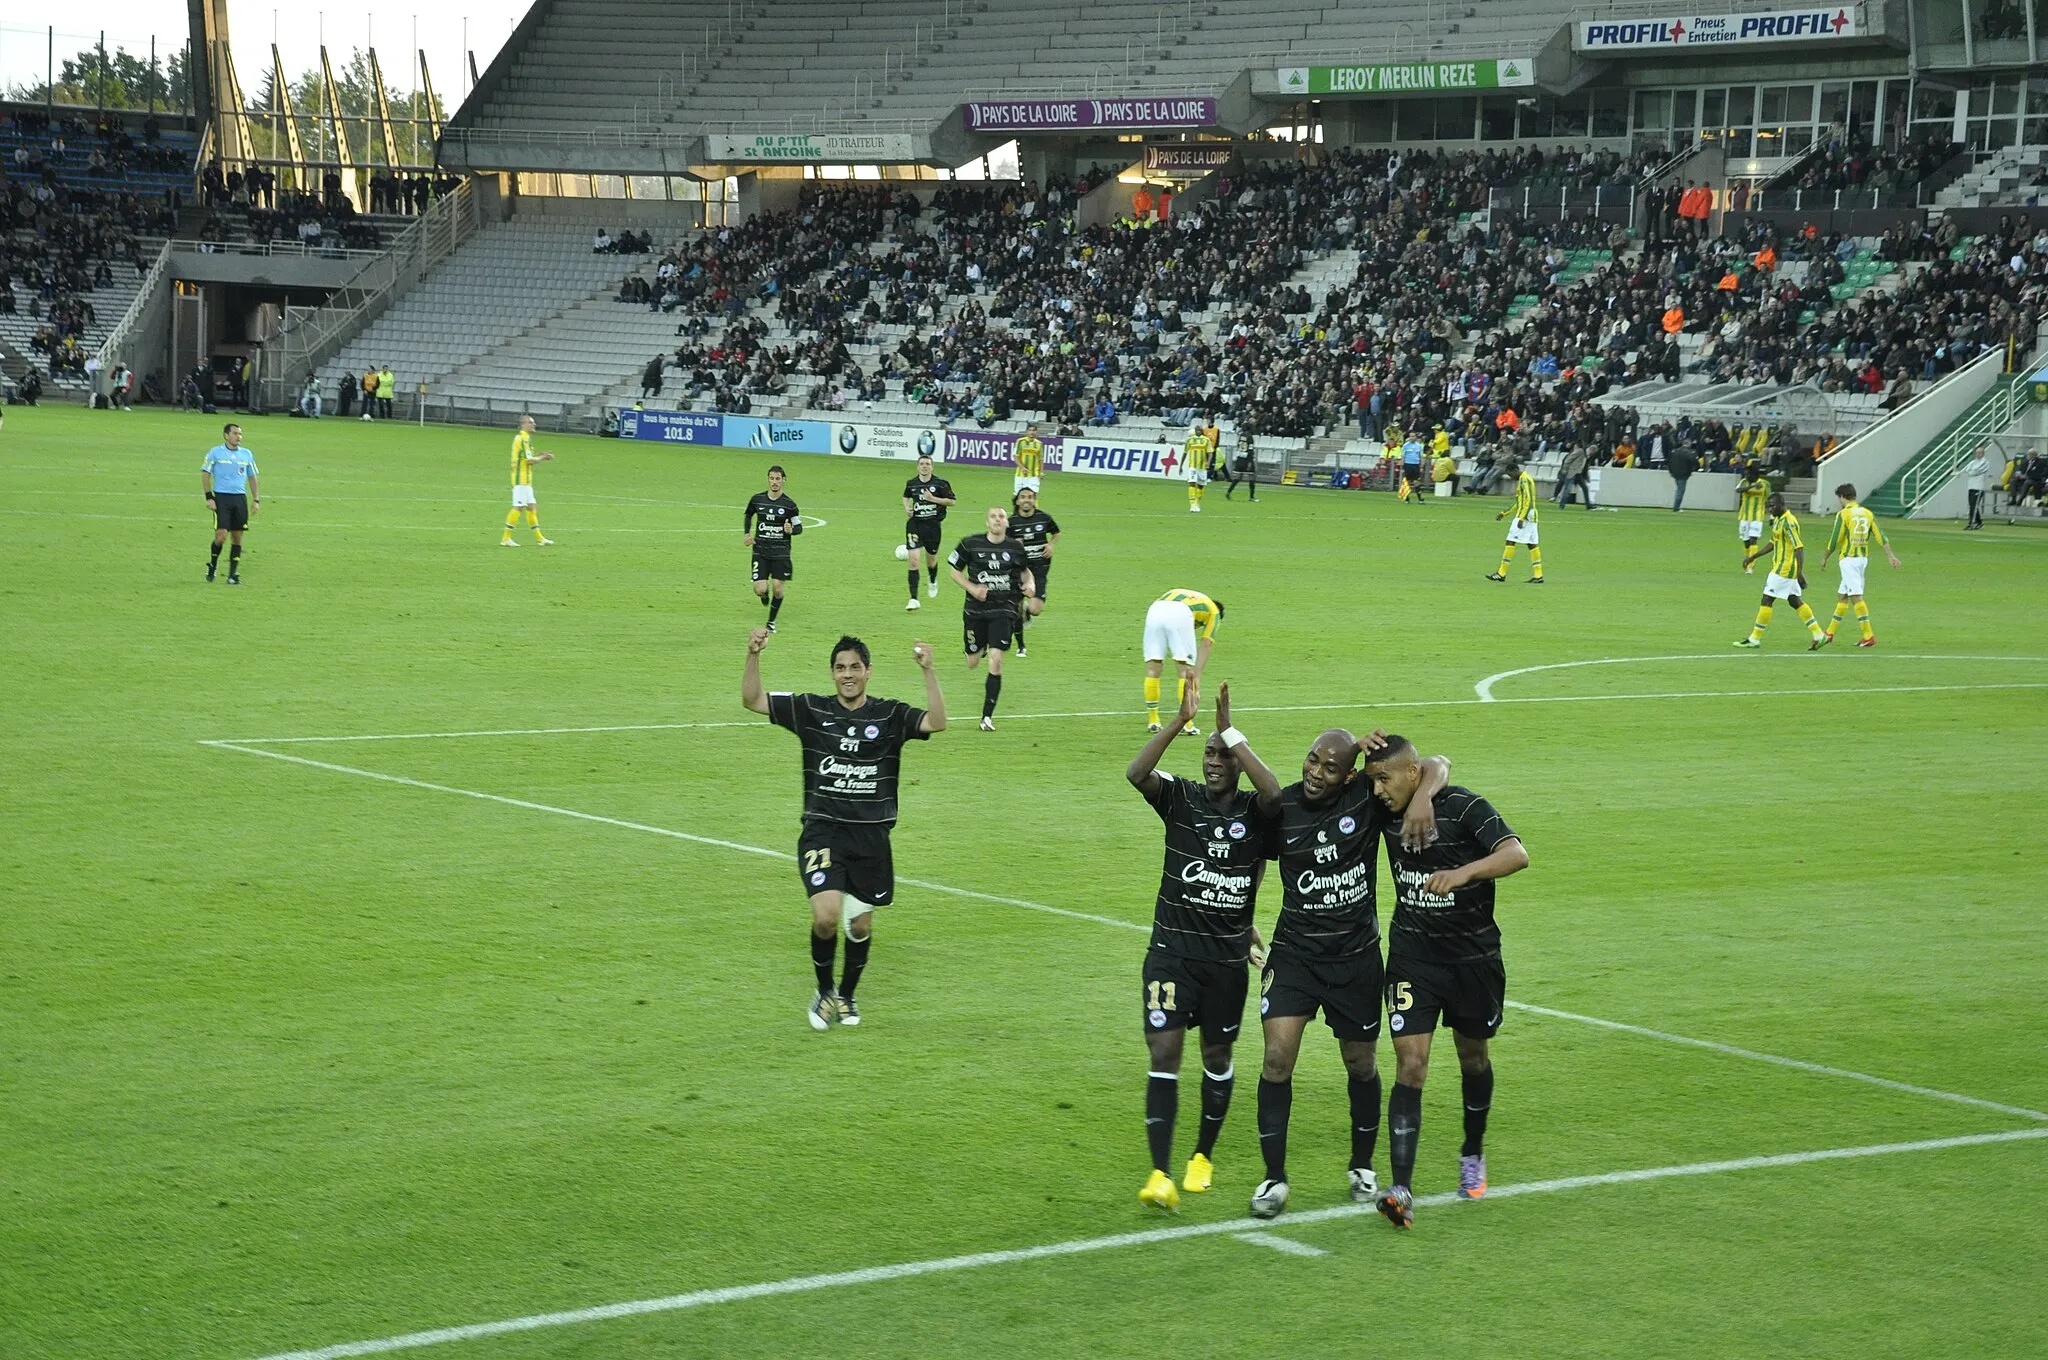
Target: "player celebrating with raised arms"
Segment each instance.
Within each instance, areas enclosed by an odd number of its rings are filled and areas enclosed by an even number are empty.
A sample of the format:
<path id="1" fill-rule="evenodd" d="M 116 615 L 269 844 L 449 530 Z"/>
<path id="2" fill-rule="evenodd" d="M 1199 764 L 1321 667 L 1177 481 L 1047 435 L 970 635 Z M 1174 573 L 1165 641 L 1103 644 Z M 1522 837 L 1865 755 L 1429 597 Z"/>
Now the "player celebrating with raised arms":
<path id="1" fill-rule="evenodd" d="M 1215 633 L 1224 615 L 1223 604 L 1198 590 L 1172 589 L 1149 606 L 1143 629 L 1143 653 L 1145 661 L 1144 693 L 1149 731 L 1157 732 L 1160 726 L 1159 710 L 1164 662 L 1170 657 L 1176 664 L 1179 685 L 1175 705 L 1179 706 L 1187 688 L 1197 684 L 1213 647 Z M 1199 735 L 1199 729 L 1190 723 L 1184 728 L 1188 735 Z"/>
<path id="2" fill-rule="evenodd" d="M 1377 1202 L 1377 1184 L 1371 1165 L 1379 1129 L 1382 1086 L 1375 1063 L 1383 974 L 1376 908 L 1379 838 L 1394 816 L 1355 772 L 1362 745 L 1349 731 L 1331 729 L 1318 736 L 1303 762 L 1301 781 L 1281 790 L 1276 839 L 1283 898 L 1261 986 L 1265 1060 L 1258 1089 L 1258 1130 L 1266 1175 L 1251 1199 L 1252 1216 L 1273 1219 L 1289 1201 L 1286 1154 L 1294 1069 L 1307 1022 L 1319 1012 L 1336 1040 L 1347 1072 L 1352 1133 L 1349 1185 L 1354 1202 Z M 1419 847 L 1434 833 L 1433 799 L 1448 781 L 1449 761 L 1432 756 L 1399 824 L 1402 842 Z"/>
<path id="3" fill-rule="evenodd" d="M 817 990 L 807 1012 L 810 1025 L 821 1032 L 835 1022 L 856 1027 L 861 1019 L 854 995 L 872 949 L 872 910 L 892 901 L 894 882 L 890 834 L 898 814 L 897 792 L 902 747 L 907 740 L 922 740 L 947 727 L 943 696 L 928 644 L 915 642 L 912 655 L 924 674 L 927 706 L 922 710 L 896 700 L 868 696 L 871 654 L 859 637 L 843 636 L 833 646 L 830 658 L 834 694 L 764 693 L 758 657 L 772 636 L 765 626 L 750 633 L 743 673 L 742 706 L 797 734 L 803 751 L 803 814 L 797 856 L 799 874 L 811 905 L 810 948 Z M 837 937 L 843 922 L 846 935 L 845 968 L 835 987 L 833 974 Z M 855 899 L 850 913 L 844 899 Z"/>
<path id="4" fill-rule="evenodd" d="M 929 583 L 928 594 L 935 598 L 938 592 L 937 579 L 942 527 L 948 508 L 957 502 L 953 490 L 946 480 L 933 475 L 931 454 L 921 454 L 918 459 L 916 475 L 907 481 L 903 493 L 903 502 L 906 515 L 906 551 L 902 554 L 910 563 L 907 575 L 909 599 L 905 610 L 919 610 L 918 579 L 920 570 L 927 572 Z"/>
<path id="5" fill-rule="evenodd" d="M 1522 843 L 1487 800 L 1467 788 L 1447 785 L 1434 800 L 1436 835 L 1416 849 L 1389 833 L 1386 844 L 1397 900 L 1390 926 L 1384 993 L 1397 1070 L 1387 1112 L 1392 1167 L 1391 1184 L 1377 1197 L 1379 1211 L 1398 1227 L 1413 1226 L 1412 1178 L 1432 1036 L 1440 1018 L 1452 1028 L 1463 1079 L 1464 1139 L 1460 1156 L 1459 1196 L 1480 1199 L 1487 1189 L 1483 1140 L 1494 1088 L 1488 1045 L 1502 1021 L 1506 985 L 1495 908 L 1495 881 L 1520 871 L 1530 862 Z M 1366 772 L 1374 793 L 1392 814 L 1405 814 L 1425 776 L 1413 744 L 1391 734 L 1367 759 Z"/>
<path id="6" fill-rule="evenodd" d="M 1008 534 L 1023 546 L 1033 578 L 1034 594 L 1020 599 L 1016 653 L 1021 658 L 1026 656 L 1025 626 L 1042 611 L 1047 593 L 1054 546 L 1061 532 L 1059 524 L 1038 506 L 1038 492 L 1033 487 L 1023 487 L 1013 495 L 1013 512 L 1009 519 Z"/>
<path id="7" fill-rule="evenodd" d="M 1265 869 L 1265 844 L 1281 791 L 1277 778 L 1230 723 L 1228 685 L 1217 698 L 1217 730 L 1204 745 L 1202 789 L 1157 768 L 1169 746 L 1198 711 L 1198 690 L 1191 685 L 1183 696 L 1180 721 L 1153 735 L 1127 767 L 1127 777 L 1165 823 L 1165 858 L 1141 987 L 1146 1041 L 1151 1060 L 1146 1094 L 1146 1124 L 1153 1169 L 1139 1196 L 1141 1202 L 1169 1211 L 1178 1206 L 1180 1189 L 1200 1193 L 1212 1187 L 1214 1150 L 1234 1089 L 1233 1045 L 1241 1026 L 1248 985 L 1247 963 L 1262 966 L 1266 952 L 1254 924 L 1256 894 Z M 1185 1029 L 1199 1028 L 1204 1073 L 1198 1140 L 1179 1189 L 1169 1172 Z M 1252 793 L 1240 788 L 1240 772 L 1251 777 Z"/>
<path id="8" fill-rule="evenodd" d="M 513 534 L 523 519 L 533 532 L 538 546 L 550 546 L 552 541 L 544 536 L 538 523 L 537 502 L 533 486 L 533 464 L 554 459 L 553 452 L 535 451 L 533 447 L 534 419 L 531 415 L 523 415 L 511 446 L 512 507 L 507 515 L 500 545 L 517 547 Z M 369 418 L 366 397 L 365 419 Z"/>
<path id="9" fill-rule="evenodd" d="M 797 504 L 784 494 L 785 470 L 778 464 L 767 469 L 767 491 L 753 494 L 743 511 L 743 544 L 752 550 L 752 578 L 754 592 L 768 608 L 767 631 L 774 632 L 785 589 L 793 574 L 792 537 L 803 532 Z"/>
<path id="10" fill-rule="evenodd" d="M 1803 571 L 1804 551 L 1798 521 L 1787 507 L 1782 493 L 1773 492 L 1766 502 L 1771 519 L 1771 540 L 1768 548 L 1758 548 L 1744 557 L 1744 568 L 1768 552 L 1772 557 L 1772 563 L 1752 632 L 1732 645 L 1741 648 L 1758 649 L 1774 612 L 1774 601 L 1783 600 L 1791 604 L 1809 630 L 1810 640 L 1809 650 L 1817 650 L 1833 639 L 1825 633 L 1802 596 L 1806 584 Z"/>
<path id="11" fill-rule="evenodd" d="M 948 558 L 953 580 L 964 589 L 963 626 L 965 650 L 970 670 L 978 667 L 985 655 L 989 664 L 980 728 L 984 731 L 995 731 L 993 716 L 1000 695 L 1003 658 L 1012 645 L 1022 602 L 1035 588 L 1024 546 L 1008 534 L 1008 514 L 998 506 L 988 509 L 985 532 L 962 539 Z"/>

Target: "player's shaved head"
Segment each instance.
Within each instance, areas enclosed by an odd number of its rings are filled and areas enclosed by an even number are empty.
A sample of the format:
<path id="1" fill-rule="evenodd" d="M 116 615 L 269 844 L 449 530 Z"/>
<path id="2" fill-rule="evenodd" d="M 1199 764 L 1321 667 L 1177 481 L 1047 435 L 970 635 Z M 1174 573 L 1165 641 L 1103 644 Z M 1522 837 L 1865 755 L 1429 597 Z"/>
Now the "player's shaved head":
<path id="1" fill-rule="evenodd" d="M 1332 795 L 1348 781 L 1355 771 L 1359 748 L 1356 736 L 1346 729 L 1330 729 L 1319 735 L 1312 744 L 1303 763 L 1303 791 L 1310 801 L 1320 801 Z"/>

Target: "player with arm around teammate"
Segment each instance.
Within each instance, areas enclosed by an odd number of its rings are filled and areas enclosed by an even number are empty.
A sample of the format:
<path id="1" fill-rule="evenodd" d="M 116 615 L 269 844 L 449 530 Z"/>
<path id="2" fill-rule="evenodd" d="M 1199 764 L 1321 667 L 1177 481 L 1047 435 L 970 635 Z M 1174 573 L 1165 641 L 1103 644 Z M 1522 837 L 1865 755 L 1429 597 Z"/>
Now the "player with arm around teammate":
<path id="1" fill-rule="evenodd" d="M 1337 729 L 1321 733 L 1303 760 L 1301 781 L 1283 788 L 1269 856 L 1278 859 L 1283 901 L 1262 980 L 1263 1065 L 1258 1091 L 1258 1133 L 1266 1172 L 1249 1205 L 1253 1217 L 1274 1218 L 1285 1209 L 1290 1194 L 1286 1161 L 1293 1074 L 1307 1022 L 1320 1012 L 1337 1043 L 1347 1073 L 1352 1135 L 1349 1187 L 1354 1202 L 1376 1202 L 1378 1186 L 1371 1166 L 1379 1129 L 1382 1086 L 1374 1061 L 1384 975 L 1376 909 L 1379 836 L 1397 819 L 1356 774 L 1362 745 L 1349 731 Z M 1433 832 L 1433 799 L 1448 780 L 1449 761 L 1433 756 L 1424 764 L 1424 777 L 1399 822 L 1403 843 L 1420 846 Z"/>
<path id="2" fill-rule="evenodd" d="M 1138 1198 L 1166 1212 L 1178 1207 L 1180 1190 L 1205 1193 L 1213 1182 L 1212 1156 L 1234 1089 L 1233 1045 L 1240 1031 L 1248 986 L 1247 964 L 1262 967 L 1266 952 L 1254 922 L 1257 889 L 1264 875 L 1266 842 L 1280 789 L 1277 778 L 1230 723 L 1228 685 L 1217 698 L 1217 730 L 1203 746 L 1203 788 L 1157 769 L 1168 748 L 1198 712 L 1199 690 L 1191 686 L 1183 696 L 1180 721 L 1154 734 L 1127 767 L 1127 778 L 1165 823 L 1165 854 L 1152 934 L 1141 978 L 1145 1034 L 1150 1060 L 1146 1100 L 1147 1133 L 1153 1169 Z M 1178 1189 L 1169 1170 L 1185 1030 L 1199 1028 L 1204 1075 L 1198 1140 Z M 1240 788 L 1240 772 L 1251 777 L 1252 792 Z"/>
<path id="3" fill-rule="evenodd" d="M 768 610 L 766 628 L 774 633 L 786 586 L 793 576 L 792 538 L 803 531 L 797 504 L 784 493 L 785 471 L 779 464 L 767 469 L 767 491 L 754 493 L 743 510 L 743 544 L 751 550 L 751 573 L 754 592 Z"/>
<path id="4" fill-rule="evenodd" d="M 909 594 L 906 610 L 919 610 L 918 577 L 921 570 L 928 575 L 928 596 L 936 597 L 943 522 L 949 508 L 957 501 L 947 480 L 934 476 L 932 455 L 920 454 L 915 475 L 905 483 L 903 502 L 906 518 L 906 546 L 903 555 L 910 563 L 907 575 Z"/>
<path id="5" fill-rule="evenodd" d="M 1482 1198 L 1487 1187 L 1483 1140 L 1492 1098 L 1493 1075 L 1488 1048 L 1502 1021 L 1506 986 L 1495 914 L 1495 882 L 1528 866 L 1524 845 L 1486 799 L 1463 786 L 1444 787 L 1434 800 L 1435 836 L 1414 849 L 1390 833 L 1385 841 L 1396 894 L 1386 967 L 1386 1009 L 1396 1060 L 1396 1080 L 1387 1111 L 1392 1169 L 1391 1184 L 1378 1195 L 1377 1207 L 1396 1227 L 1409 1228 L 1413 1221 L 1412 1178 L 1432 1036 L 1440 1018 L 1452 1029 L 1462 1075 L 1464 1124 L 1458 1195 L 1468 1199 Z M 1392 814 L 1404 814 L 1423 783 L 1424 770 L 1411 742 L 1389 734 L 1385 745 L 1367 757 L 1366 770 L 1373 791 Z"/>
<path id="6" fill-rule="evenodd" d="M 898 813 L 897 791 L 902 747 L 908 740 L 924 740 L 947 727 L 943 696 L 928 644 L 915 642 L 912 655 L 924 676 L 927 704 L 924 709 L 867 694 L 872 665 L 869 650 L 859 638 L 845 635 L 834 644 L 830 658 L 834 694 L 765 693 L 760 676 L 760 654 L 773 635 L 763 626 L 749 636 L 742 683 L 742 706 L 797 734 L 803 753 L 803 815 L 797 851 L 798 871 L 811 905 L 810 950 L 818 987 L 806 1015 L 814 1030 L 862 1022 L 853 996 L 872 949 L 872 910 L 892 901 L 894 882 L 890 835 Z M 847 939 L 844 972 L 836 987 L 832 978 L 837 937 L 843 923 Z"/>

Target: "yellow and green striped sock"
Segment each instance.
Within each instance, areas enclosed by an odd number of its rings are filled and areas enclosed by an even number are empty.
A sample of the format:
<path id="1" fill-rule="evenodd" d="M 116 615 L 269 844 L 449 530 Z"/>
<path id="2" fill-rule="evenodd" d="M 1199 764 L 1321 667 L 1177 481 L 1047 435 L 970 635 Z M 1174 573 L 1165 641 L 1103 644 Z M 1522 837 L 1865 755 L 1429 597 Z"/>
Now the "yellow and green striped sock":
<path id="1" fill-rule="evenodd" d="M 1862 638 L 1866 640 L 1874 638 L 1874 631 L 1871 623 L 1869 610 L 1867 604 L 1863 601 L 1859 600 L 1855 603 L 1854 610 Z"/>
<path id="2" fill-rule="evenodd" d="M 1771 620 L 1773 613 L 1773 606 L 1765 602 L 1759 608 L 1753 628 L 1749 636 L 1752 641 L 1760 641 Z"/>

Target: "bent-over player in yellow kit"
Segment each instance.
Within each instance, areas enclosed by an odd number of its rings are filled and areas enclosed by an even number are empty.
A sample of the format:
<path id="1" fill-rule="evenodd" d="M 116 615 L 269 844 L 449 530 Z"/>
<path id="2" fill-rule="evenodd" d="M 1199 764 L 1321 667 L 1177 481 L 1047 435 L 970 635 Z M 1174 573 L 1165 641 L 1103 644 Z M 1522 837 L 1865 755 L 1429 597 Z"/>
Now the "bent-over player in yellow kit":
<path id="1" fill-rule="evenodd" d="M 543 536 L 538 522 L 537 505 L 532 483 L 532 464 L 553 460 L 552 452 L 536 452 L 531 445 L 535 424 L 531 414 L 521 417 L 519 429 L 513 438 L 511 449 L 512 508 L 507 515 L 500 546 L 518 546 L 512 534 L 523 520 L 533 530 L 537 545 L 548 546 L 553 541 Z"/>
<path id="2" fill-rule="evenodd" d="M 1188 481 L 1189 512 L 1200 512 L 1202 499 L 1213 469 L 1213 462 L 1216 450 L 1215 443 L 1204 428 L 1197 426 L 1182 446 Z"/>
<path id="3" fill-rule="evenodd" d="M 1528 583 L 1543 583 L 1544 575 L 1539 543 L 1535 480 L 1519 463 L 1509 462 L 1504 470 L 1517 481 L 1514 499 L 1509 510 L 1497 513 L 1496 520 L 1512 517 L 1499 570 L 1486 576 L 1490 580 L 1504 583 L 1517 544 L 1527 544 L 1532 570 Z"/>
<path id="4" fill-rule="evenodd" d="M 1215 632 L 1225 612 L 1222 603 L 1199 591 L 1177 589 L 1168 591 L 1149 606 L 1144 625 L 1143 650 L 1146 671 L 1144 686 L 1149 731 L 1159 731 L 1162 669 L 1169 656 L 1176 663 L 1178 674 L 1177 709 L 1190 684 L 1197 684 L 1213 646 Z M 1191 736 L 1200 734 L 1191 721 L 1182 730 Z"/>
<path id="5" fill-rule="evenodd" d="M 1759 465 L 1752 462 L 1745 467 L 1737 488 L 1738 536 L 1747 562 L 1749 553 L 1762 538 L 1767 511 L 1766 507 L 1771 488 Z M 1744 565 L 1745 574 L 1753 574 L 1753 565 Z"/>
<path id="6" fill-rule="evenodd" d="M 1831 556 L 1839 557 L 1841 584 L 1832 619 L 1826 629 L 1826 639 L 1831 640 L 1844 617 L 1854 608 L 1861 635 L 1857 647 L 1874 648 L 1875 638 L 1863 592 L 1871 542 L 1882 547 L 1893 569 L 1902 565 L 1876 523 L 1875 515 L 1857 502 L 1856 486 L 1846 483 L 1836 488 L 1836 496 L 1842 503 L 1828 547 L 1824 550 L 1823 571 Z"/>
<path id="7" fill-rule="evenodd" d="M 1768 548 L 1759 548 L 1744 557 L 1745 568 L 1767 552 L 1772 556 L 1772 563 L 1755 623 L 1749 635 L 1733 644 L 1741 648 L 1758 648 L 1771 619 L 1775 600 L 1786 600 L 1794 606 L 1800 618 L 1807 626 L 1811 640 L 1809 650 L 1817 650 L 1831 640 L 1831 635 L 1824 634 L 1812 611 L 1801 597 L 1805 584 L 1803 567 L 1804 549 L 1798 522 L 1787 507 L 1782 494 L 1772 493 L 1765 504 L 1771 518 L 1771 542 Z"/>

